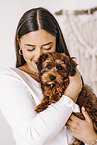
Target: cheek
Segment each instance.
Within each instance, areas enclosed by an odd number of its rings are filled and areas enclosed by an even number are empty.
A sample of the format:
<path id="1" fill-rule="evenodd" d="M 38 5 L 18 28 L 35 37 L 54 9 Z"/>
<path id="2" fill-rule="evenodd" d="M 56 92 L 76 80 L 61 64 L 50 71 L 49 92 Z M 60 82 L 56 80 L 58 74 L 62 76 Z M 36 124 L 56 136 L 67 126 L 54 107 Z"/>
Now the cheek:
<path id="1" fill-rule="evenodd" d="M 56 50 L 56 45 L 55 43 L 51 50 L 51 52 L 55 52 Z"/>
<path id="2" fill-rule="evenodd" d="M 25 60 L 28 59 L 32 59 L 34 56 L 35 55 L 31 52 L 25 51 L 23 51 L 23 56 Z"/>

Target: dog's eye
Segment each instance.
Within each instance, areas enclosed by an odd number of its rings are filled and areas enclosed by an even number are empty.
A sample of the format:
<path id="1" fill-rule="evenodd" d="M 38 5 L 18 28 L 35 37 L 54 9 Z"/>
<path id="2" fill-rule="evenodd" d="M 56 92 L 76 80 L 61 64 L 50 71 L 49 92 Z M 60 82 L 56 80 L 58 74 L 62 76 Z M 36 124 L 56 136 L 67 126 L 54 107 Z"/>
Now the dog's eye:
<path id="1" fill-rule="evenodd" d="M 51 69 L 51 66 L 49 65 L 45 66 L 49 69 Z"/>
<path id="2" fill-rule="evenodd" d="M 58 66 L 58 70 L 62 70 L 64 68 L 62 66 Z"/>

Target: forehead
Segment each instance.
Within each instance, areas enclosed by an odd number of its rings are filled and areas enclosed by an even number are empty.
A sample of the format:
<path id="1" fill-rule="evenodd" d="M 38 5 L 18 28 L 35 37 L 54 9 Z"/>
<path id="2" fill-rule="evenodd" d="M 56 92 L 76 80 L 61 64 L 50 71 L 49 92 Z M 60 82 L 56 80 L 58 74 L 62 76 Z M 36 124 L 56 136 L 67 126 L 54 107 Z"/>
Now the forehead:
<path id="1" fill-rule="evenodd" d="M 52 66 L 53 67 L 61 66 L 64 67 L 65 70 L 66 66 L 66 65 L 63 60 L 61 60 L 57 58 L 58 59 L 51 58 L 47 58 L 42 64 L 44 69 L 45 68 L 46 68 L 47 65 L 50 65 L 52 70 Z"/>
<path id="2" fill-rule="evenodd" d="M 49 63 L 60 64 L 64 64 L 64 61 L 57 58 L 58 59 L 51 58 L 47 58 L 45 61 L 45 63 Z"/>
<path id="3" fill-rule="evenodd" d="M 22 36 L 20 40 L 25 43 L 27 42 L 28 43 L 33 43 L 35 45 L 42 45 L 49 42 L 56 42 L 56 37 L 51 34 L 48 32 L 42 29 L 28 33 L 23 36 Z"/>
<path id="4" fill-rule="evenodd" d="M 63 61 L 62 57 L 57 57 L 59 56 L 55 54 L 53 55 L 49 55 L 48 53 L 48 56 L 45 61 L 44 63 L 46 64 L 50 63 L 48 64 L 56 64 L 54 65 L 59 64 L 64 64 L 64 59 Z M 61 55 L 60 54 L 60 56 L 61 56 Z"/>

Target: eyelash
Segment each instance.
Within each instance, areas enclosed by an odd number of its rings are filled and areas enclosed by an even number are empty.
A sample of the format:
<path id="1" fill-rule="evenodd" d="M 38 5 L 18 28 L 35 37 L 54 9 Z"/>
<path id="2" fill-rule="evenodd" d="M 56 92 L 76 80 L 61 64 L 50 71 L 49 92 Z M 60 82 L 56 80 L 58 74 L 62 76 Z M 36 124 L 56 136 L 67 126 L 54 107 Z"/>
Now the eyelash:
<path id="1" fill-rule="evenodd" d="M 44 50 L 49 50 L 53 47 L 52 46 L 46 49 Z"/>
<path id="2" fill-rule="evenodd" d="M 33 49 L 29 50 L 31 49 L 27 49 L 27 51 L 32 51 L 36 49 L 34 47 Z"/>
<path id="3" fill-rule="evenodd" d="M 27 49 L 27 51 L 34 51 L 35 49 L 34 47 L 33 49 L 29 50 L 31 49 Z M 52 46 L 46 49 L 44 47 L 45 50 L 49 50 L 53 47 Z"/>

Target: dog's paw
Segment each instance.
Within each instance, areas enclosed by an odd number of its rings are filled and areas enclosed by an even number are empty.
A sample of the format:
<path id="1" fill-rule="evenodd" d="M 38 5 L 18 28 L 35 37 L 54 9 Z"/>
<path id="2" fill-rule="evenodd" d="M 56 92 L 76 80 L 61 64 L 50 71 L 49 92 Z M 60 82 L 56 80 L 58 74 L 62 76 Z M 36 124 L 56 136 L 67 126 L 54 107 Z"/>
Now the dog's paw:
<path id="1" fill-rule="evenodd" d="M 48 107 L 48 105 L 44 103 L 41 104 L 40 104 L 36 107 L 35 111 L 38 113 L 43 111 L 44 110 Z"/>
<path id="2" fill-rule="evenodd" d="M 57 95 L 57 93 L 53 95 L 52 95 L 49 100 L 50 105 L 51 103 L 55 103 L 60 100 L 61 96 L 60 94 L 59 96 L 59 92 Z"/>

